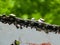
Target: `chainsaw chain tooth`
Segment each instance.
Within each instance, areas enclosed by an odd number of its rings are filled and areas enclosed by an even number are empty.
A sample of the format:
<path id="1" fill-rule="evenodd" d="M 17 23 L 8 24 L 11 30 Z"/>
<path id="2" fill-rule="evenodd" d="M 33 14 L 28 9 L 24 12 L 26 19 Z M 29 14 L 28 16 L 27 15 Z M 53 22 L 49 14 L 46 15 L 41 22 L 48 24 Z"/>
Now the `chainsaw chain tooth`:
<path id="1" fill-rule="evenodd" d="M 15 24 L 16 28 L 19 29 L 19 25 L 17 24 Z"/>

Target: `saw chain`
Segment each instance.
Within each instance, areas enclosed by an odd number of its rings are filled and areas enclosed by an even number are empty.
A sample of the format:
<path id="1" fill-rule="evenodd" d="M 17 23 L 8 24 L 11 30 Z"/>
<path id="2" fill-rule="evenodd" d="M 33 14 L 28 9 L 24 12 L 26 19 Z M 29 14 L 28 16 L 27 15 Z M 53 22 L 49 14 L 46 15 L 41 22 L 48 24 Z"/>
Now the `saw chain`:
<path id="1" fill-rule="evenodd" d="M 4 15 L 0 16 L 0 22 L 5 23 L 3 24 L 7 24 L 8 22 L 9 25 L 14 24 L 18 30 L 18 28 L 22 29 L 24 27 L 29 28 L 27 27 L 35 28 L 37 32 L 38 31 L 42 31 L 42 30 L 47 33 L 51 32 L 60 33 L 60 26 L 59 25 L 55 25 L 49 24 L 45 22 L 41 21 L 43 22 L 41 22 L 34 20 L 35 21 L 31 20 L 27 19 L 27 20 L 22 19 L 17 17 L 13 15 L 5 16 L 7 15 Z"/>

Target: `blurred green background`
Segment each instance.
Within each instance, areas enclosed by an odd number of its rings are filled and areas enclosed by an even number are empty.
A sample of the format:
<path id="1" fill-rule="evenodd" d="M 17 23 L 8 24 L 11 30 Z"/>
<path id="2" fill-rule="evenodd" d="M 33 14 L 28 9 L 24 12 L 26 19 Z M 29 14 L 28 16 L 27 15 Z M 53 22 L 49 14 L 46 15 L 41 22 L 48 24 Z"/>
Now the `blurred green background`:
<path id="1" fill-rule="evenodd" d="M 0 0 L 0 14 L 7 14 L 7 15 L 11 13 L 16 14 L 16 16 L 24 19 L 29 19 L 27 18 L 31 19 L 33 17 L 37 20 L 40 18 L 46 19 L 44 20 L 49 23 L 54 24 L 60 25 L 60 0 Z"/>

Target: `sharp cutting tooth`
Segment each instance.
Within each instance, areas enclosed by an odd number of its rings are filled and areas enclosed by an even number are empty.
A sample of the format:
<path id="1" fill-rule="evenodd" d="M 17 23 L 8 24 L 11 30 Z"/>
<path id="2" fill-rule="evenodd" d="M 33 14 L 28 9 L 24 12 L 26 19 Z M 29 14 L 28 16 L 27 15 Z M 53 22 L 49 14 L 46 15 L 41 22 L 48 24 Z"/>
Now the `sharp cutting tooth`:
<path id="1" fill-rule="evenodd" d="M 32 18 L 31 21 L 35 21 L 35 18 Z"/>
<path id="2" fill-rule="evenodd" d="M 17 29 L 21 26 L 17 24 L 15 25 Z"/>
<path id="3" fill-rule="evenodd" d="M 17 15 L 13 14 L 8 14 L 11 16 L 15 17 Z"/>
<path id="4" fill-rule="evenodd" d="M 44 19 L 41 18 L 37 21 L 42 23 L 45 22 Z"/>
<path id="5" fill-rule="evenodd" d="M 43 17 L 42 19 L 41 17 L 40 20 L 44 21 Z"/>

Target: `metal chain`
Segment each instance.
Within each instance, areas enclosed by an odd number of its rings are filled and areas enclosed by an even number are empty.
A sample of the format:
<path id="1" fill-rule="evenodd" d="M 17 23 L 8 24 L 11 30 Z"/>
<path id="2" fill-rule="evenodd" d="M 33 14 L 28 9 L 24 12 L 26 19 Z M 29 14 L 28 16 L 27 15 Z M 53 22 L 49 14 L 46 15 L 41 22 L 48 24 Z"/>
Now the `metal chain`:
<path id="1" fill-rule="evenodd" d="M 56 25 L 49 24 L 42 21 L 39 21 L 33 20 L 34 21 L 30 20 L 26 20 L 15 17 L 17 16 L 12 15 L 6 16 L 7 15 L 4 15 L 0 16 L 0 22 L 5 23 L 3 24 L 7 24 L 8 22 L 9 25 L 14 24 L 18 30 L 18 28 L 22 29 L 22 26 L 26 27 L 27 29 L 27 27 L 36 28 L 36 31 L 41 31 L 42 30 L 46 32 L 47 33 L 51 32 L 60 33 L 60 26 Z"/>

